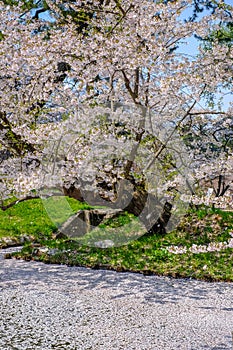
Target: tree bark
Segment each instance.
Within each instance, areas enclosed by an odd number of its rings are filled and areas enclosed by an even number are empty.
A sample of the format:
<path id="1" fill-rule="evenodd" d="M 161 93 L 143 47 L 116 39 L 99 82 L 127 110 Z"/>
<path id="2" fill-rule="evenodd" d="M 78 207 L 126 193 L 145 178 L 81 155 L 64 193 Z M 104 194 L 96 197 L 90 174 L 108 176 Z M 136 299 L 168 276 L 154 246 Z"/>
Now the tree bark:
<path id="1" fill-rule="evenodd" d="M 149 193 L 141 186 L 134 186 L 128 182 L 122 185 L 118 192 L 118 199 L 114 202 L 101 197 L 93 191 L 87 191 L 75 188 L 75 186 L 71 186 L 70 188 L 64 190 L 64 194 L 80 201 L 85 201 L 92 206 L 103 205 L 113 209 L 121 209 L 138 217 L 145 227 L 147 231 L 146 235 L 162 234 L 161 235 L 166 234 L 166 227 L 170 219 L 171 215 L 172 204 L 168 202 L 163 204 L 153 195 Z M 134 187 L 132 191 L 132 186 Z"/>

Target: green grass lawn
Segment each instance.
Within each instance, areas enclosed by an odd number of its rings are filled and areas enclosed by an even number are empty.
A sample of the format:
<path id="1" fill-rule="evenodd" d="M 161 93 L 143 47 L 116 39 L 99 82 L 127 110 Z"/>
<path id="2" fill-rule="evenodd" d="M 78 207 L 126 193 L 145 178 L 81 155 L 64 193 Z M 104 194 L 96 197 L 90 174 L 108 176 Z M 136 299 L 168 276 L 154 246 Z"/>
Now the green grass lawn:
<path id="1" fill-rule="evenodd" d="M 39 198 L 25 202 L 19 203 L 5 211 L 0 211 L 0 237 L 19 237 L 23 235 L 33 236 L 33 242 L 26 242 L 21 253 L 17 253 L 18 257 L 43 261 L 47 263 L 61 263 L 71 265 L 87 266 L 94 268 L 105 268 L 120 271 L 130 271 L 151 274 L 165 275 L 176 277 L 195 278 L 213 281 L 233 281 L 233 266 L 232 262 L 233 248 L 228 248 L 218 251 L 210 251 L 203 253 L 194 253 L 188 249 L 194 244 L 205 246 L 214 243 L 228 242 L 231 237 L 230 233 L 233 231 L 233 212 L 227 212 L 216 209 L 204 208 L 190 211 L 182 220 L 177 229 L 163 236 L 155 235 L 151 237 L 143 236 L 144 230 L 138 219 L 126 213 L 116 218 L 103 223 L 99 227 L 82 238 L 76 239 L 55 239 L 53 233 L 57 231 L 57 226 L 67 219 L 71 214 L 81 209 L 89 209 L 89 205 L 67 198 L 68 208 L 64 207 L 56 198 L 48 205 L 50 218 L 45 209 L 44 204 Z M 97 240 L 113 239 L 119 246 L 105 249 L 93 247 Z M 173 254 L 168 250 L 172 246 L 188 250 L 183 254 Z M 48 249 L 38 249 L 39 245 Z"/>
<path id="2" fill-rule="evenodd" d="M 55 197 L 48 200 L 46 203 L 40 199 L 34 199 L 29 201 L 21 202 L 8 209 L 5 211 L 0 210 L 0 237 L 10 236 L 33 235 L 41 234 L 48 237 L 57 230 L 57 226 L 66 220 L 71 214 L 76 212 L 81 209 L 87 209 L 91 207 L 86 204 L 79 202 L 71 198 L 66 198 L 66 207 L 64 208 L 64 203 L 61 197 L 57 198 Z M 50 217 L 47 213 L 46 209 L 50 211 Z M 67 208 L 67 202 L 70 207 Z M 50 219 L 51 216 L 53 220 Z"/>

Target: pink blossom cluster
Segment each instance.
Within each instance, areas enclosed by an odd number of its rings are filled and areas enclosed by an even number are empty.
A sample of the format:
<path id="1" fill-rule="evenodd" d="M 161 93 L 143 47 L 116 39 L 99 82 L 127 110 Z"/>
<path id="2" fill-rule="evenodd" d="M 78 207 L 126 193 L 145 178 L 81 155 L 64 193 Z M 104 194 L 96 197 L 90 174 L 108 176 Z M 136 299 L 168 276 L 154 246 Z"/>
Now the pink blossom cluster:
<path id="1" fill-rule="evenodd" d="M 233 248 L 233 232 L 229 233 L 232 238 L 231 237 L 228 241 L 220 242 L 211 242 L 207 245 L 198 245 L 194 244 L 189 248 L 188 248 L 184 246 L 175 246 L 173 245 L 168 247 L 167 250 L 169 253 L 178 254 L 184 254 L 188 252 L 190 252 L 194 254 L 211 252 L 220 251 L 221 251 L 228 248 Z"/>

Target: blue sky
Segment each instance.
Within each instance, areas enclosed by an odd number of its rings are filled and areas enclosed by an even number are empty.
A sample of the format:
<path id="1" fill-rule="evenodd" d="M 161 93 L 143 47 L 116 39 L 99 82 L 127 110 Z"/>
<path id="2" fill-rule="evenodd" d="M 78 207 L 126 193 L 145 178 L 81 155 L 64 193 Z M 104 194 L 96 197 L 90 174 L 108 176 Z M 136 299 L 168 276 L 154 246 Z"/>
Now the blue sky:
<path id="1" fill-rule="evenodd" d="M 201 43 L 198 39 L 194 37 L 194 35 L 187 39 L 187 40 L 185 44 L 181 44 L 177 50 L 177 52 L 179 52 L 184 53 L 188 55 L 195 56 L 198 52 L 198 48 Z M 230 103 L 233 102 L 233 96 L 226 91 L 226 94 L 223 98 L 223 107 L 222 105 L 223 110 L 226 110 L 229 106 Z M 192 15 L 192 10 L 190 7 L 188 10 L 184 11 L 181 17 L 183 19 L 187 18 L 187 17 Z M 225 4 L 233 6 L 233 0 L 225 0 Z M 205 10 L 198 16 L 203 16 L 207 15 L 210 11 Z"/>

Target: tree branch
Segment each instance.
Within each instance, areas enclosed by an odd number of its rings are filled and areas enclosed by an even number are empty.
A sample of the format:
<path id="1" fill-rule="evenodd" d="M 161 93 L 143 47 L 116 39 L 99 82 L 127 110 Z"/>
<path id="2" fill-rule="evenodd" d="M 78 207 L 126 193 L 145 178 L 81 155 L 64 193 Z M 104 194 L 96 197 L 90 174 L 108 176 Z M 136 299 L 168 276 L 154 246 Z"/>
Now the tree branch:
<path id="1" fill-rule="evenodd" d="M 137 67 L 135 71 L 135 79 L 134 90 L 134 94 L 136 97 L 137 99 L 139 92 L 139 76 L 140 70 L 139 72 L 139 67 Z"/>
<path id="2" fill-rule="evenodd" d="M 212 116 L 212 114 L 217 115 L 226 115 L 226 113 L 224 112 L 219 112 L 215 111 L 217 112 L 211 111 L 207 111 L 201 112 L 201 111 L 199 112 L 190 112 L 189 114 L 190 116 L 195 115 L 207 114 L 211 114 Z"/>
<path id="3" fill-rule="evenodd" d="M 30 152 L 34 152 L 35 150 L 34 146 L 32 144 L 25 142 L 27 141 L 22 140 L 21 136 L 16 134 L 12 129 L 11 125 L 7 118 L 6 114 L 2 112 L 0 112 L 0 130 L 2 131 L 6 131 L 5 136 L 6 141 L 9 148 L 14 151 L 19 155 L 22 155 L 23 150 L 27 150 Z"/>
<path id="4" fill-rule="evenodd" d="M 41 197 L 37 196 L 29 196 L 31 195 L 27 196 L 24 198 L 16 200 L 12 202 L 7 205 L 3 206 L 5 205 L 0 206 L 1 210 L 5 211 L 10 208 L 19 203 L 22 202 L 33 199 L 37 199 Z"/>
<path id="5" fill-rule="evenodd" d="M 37 10 L 36 9 L 35 15 L 31 18 L 34 19 L 39 19 L 39 14 L 43 13 L 49 10 L 46 10 L 48 9 L 42 8 Z"/>
<path id="6" fill-rule="evenodd" d="M 136 101 L 137 97 L 137 96 L 133 90 L 132 89 L 130 85 L 130 81 L 126 74 L 124 70 L 123 69 L 121 70 L 124 78 L 125 84 L 125 86 L 133 100 L 136 105 L 141 105 L 140 103 Z"/>

